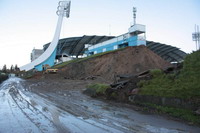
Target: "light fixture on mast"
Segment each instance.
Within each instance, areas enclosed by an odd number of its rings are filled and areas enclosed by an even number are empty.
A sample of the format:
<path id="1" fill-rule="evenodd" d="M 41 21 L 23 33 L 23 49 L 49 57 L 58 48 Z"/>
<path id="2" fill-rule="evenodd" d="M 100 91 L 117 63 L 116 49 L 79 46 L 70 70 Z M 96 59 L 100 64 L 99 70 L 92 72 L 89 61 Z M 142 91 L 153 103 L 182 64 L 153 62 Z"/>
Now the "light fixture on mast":
<path id="1" fill-rule="evenodd" d="M 70 10 L 71 1 L 60 1 L 57 8 L 57 12 L 56 12 L 58 16 L 63 15 L 61 16 L 65 17 L 69 18 Z"/>

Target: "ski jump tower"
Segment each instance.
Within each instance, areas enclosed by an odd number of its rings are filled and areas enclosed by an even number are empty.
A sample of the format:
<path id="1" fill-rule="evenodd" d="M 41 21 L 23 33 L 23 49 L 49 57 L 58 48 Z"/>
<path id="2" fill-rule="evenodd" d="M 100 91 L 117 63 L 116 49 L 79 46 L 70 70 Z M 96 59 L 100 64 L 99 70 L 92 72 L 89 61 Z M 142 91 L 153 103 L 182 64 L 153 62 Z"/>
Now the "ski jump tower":
<path id="1" fill-rule="evenodd" d="M 67 17 L 68 19 L 70 12 L 70 7 L 71 1 L 61 1 L 58 3 L 57 12 L 58 18 L 56 30 L 52 41 L 49 46 L 43 54 L 33 61 L 32 62 L 21 67 L 20 66 L 20 70 L 23 70 L 28 71 L 32 69 L 37 69 L 35 70 L 42 71 L 43 69 L 43 65 L 49 64 L 47 65 L 52 66 L 54 65 L 55 57 L 56 57 L 57 45 L 59 40 L 60 34 L 63 18 L 63 17 Z"/>

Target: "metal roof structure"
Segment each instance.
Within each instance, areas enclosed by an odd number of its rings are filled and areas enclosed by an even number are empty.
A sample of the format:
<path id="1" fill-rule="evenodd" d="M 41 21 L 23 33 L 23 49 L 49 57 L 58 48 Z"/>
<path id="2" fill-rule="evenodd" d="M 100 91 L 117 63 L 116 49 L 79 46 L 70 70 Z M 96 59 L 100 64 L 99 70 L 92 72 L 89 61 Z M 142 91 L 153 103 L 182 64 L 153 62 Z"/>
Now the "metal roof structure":
<path id="1" fill-rule="evenodd" d="M 73 37 L 61 39 L 59 41 L 57 49 L 57 58 L 63 54 L 66 54 L 70 56 L 74 56 L 78 57 L 79 55 L 83 55 L 85 50 L 85 44 L 95 45 L 96 44 L 114 38 L 114 36 L 95 36 L 97 35 L 89 36 L 85 35 L 81 37 Z M 155 53 L 160 56 L 165 60 L 169 62 L 182 62 L 187 54 L 179 49 L 179 48 L 164 44 L 156 42 L 151 41 L 147 41 L 146 46 Z M 45 51 L 48 47 L 50 43 L 43 45 L 43 47 Z"/>
<path id="2" fill-rule="evenodd" d="M 156 42 L 151 41 L 147 41 L 146 44 L 147 48 L 148 48 L 161 57 L 165 60 L 169 62 L 182 62 L 187 54 L 179 49 L 179 48 L 172 46 Z"/>
<path id="3" fill-rule="evenodd" d="M 110 39 L 114 38 L 114 36 L 97 36 L 95 35 L 91 36 L 87 36 L 85 35 L 81 37 L 75 37 L 60 39 L 58 43 L 57 52 L 57 56 L 59 56 L 63 54 L 64 53 L 70 56 L 74 56 L 78 57 L 79 55 L 83 55 L 84 53 L 85 44 L 90 44 L 92 45 L 103 42 Z M 46 50 L 48 47 L 50 43 L 43 45 L 43 49 Z"/>

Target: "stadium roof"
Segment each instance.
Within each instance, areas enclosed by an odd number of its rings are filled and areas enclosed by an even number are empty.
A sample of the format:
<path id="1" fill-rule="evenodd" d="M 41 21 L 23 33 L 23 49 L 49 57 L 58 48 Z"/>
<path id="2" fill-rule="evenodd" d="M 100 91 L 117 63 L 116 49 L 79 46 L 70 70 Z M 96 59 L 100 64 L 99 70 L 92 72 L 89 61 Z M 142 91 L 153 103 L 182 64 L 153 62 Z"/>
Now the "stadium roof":
<path id="1" fill-rule="evenodd" d="M 78 57 L 79 55 L 83 55 L 84 53 L 85 44 L 92 44 L 92 45 L 114 38 L 114 36 L 97 36 L 95 35 L 91 36 L 87 36 L 85 35 L 81 37 L 75 37 L 60 39 L 58 44 L 57 51 L 57 56 L 59 56 L 63 54 L 64 53 L 70 56 L 74 56 Z M 186 55 L 186 53 L 182 51 L 178 48 L 168 45 L 156 42 L 151 41 L 147 41 L 147 48 L 148 48 L 160 56 L 165 60 L 169 62 L 179 62 L 183 61 Z M 50 43 L 47 44 L 43 46 L 45 51 L 47 49 Z"/>
<path id="2" fill-rule="evenodd" d="M 164 44 L 156 42 L 151 41 L 147 41 L 147 42 L 146 46 L 155 53 L 160 56 L 165 60 L 169 62 L 182 62 L 187 54 L 179 49 L 179 48 Z"/>
<path id="3" fill-rule="evenodd" d="M 93 45 L 98 43 L 103 42 L 110 39 L 115 38 L 112 36 L 95 36 L 97 35 L 92 36 L 88 36 L 84 35 L 83 37 L 75 37 L 60 39 L 58 45 L 57 51 L 57 55 L 61 55 L 63 53 L 67 53 L 65 54 L 76 56 L 83 55 L 84 52 L 85 44 L 91 44 Z M 45 51 L 48 47 L 50 43 L 49 43 L 45 45 L 44 44 L 44 49 Z"/>

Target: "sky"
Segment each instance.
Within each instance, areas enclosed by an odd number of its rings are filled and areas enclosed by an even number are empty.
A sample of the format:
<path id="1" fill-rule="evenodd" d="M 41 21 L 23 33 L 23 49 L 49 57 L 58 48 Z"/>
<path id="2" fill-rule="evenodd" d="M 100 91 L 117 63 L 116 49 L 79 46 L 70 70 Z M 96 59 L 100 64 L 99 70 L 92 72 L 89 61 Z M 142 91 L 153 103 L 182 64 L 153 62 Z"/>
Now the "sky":
<path id="1" fill-rule="evenodd" d="M 192 34 L 194 31 L 194 25 L 196 24 L 200 26 L 200 0 L 71 0 L 71 7 L 70 18 L 64 18 L 60 38 L 73 37 L 87 35 L 108 35 L 117 36 L 126 33 L 133 22 L 133 15 L 132 10 L 133 6 L 137 8 L 137 16 L 136 23 L 146 25 L 146 40 L 163 43 L 177 47 L 186 52 L 190 53 L 196 49 L 195 42 L 192 41 Z M 55 30 L 58 17 L 56 13 L 59 0 L 0 0 L 0 69 L 5 63 L 8 67 L 12 64 L 15 65 L 22 66 L 30 62 L 30 54 L 33 48 L 42 49 L 43 45 L 52 41 Z"/>

